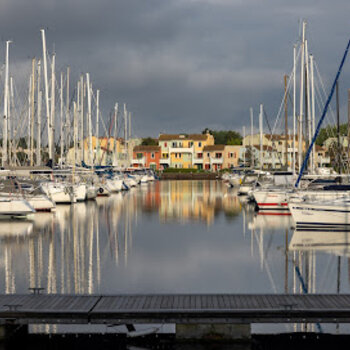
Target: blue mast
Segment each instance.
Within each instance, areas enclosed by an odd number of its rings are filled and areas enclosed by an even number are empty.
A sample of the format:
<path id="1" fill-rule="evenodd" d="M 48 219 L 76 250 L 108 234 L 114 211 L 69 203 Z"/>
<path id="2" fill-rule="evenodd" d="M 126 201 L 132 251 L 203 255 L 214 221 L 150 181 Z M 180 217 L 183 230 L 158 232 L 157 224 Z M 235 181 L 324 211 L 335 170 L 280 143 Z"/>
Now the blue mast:
<path id="1" fill-rule="evenodd" d="M 295 187 L 298 187 L 300 181 L 304 171 L 313 146 L 320 130 L 321 125 L 324 119 L 328 109 L 331 100 L 334 93 L 335 87 L 338 80 L 348 53 L 350 45 L 350 40 L 349 40 L 340 65 L 334 81 L 332 86 L 331 91 L 326 102 L 322 115 L 318 123 L 316 128 L 315 133 L 307 151 L 306 155 L 299 173 L 298 178 L 295 184 Z"/>

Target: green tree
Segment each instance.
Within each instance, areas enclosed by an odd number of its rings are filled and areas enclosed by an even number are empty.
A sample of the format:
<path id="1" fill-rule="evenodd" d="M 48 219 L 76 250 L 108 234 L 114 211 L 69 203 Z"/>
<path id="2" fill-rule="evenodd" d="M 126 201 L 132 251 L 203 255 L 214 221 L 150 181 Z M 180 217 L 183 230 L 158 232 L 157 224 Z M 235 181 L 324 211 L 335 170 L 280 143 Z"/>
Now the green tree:
<path id="1" fill-rule="evenodd" d="M 149 145 L 156 146 L 158 145 L 158 140 L 150 137 L 146 137 L 148 138 L 143 138 L 141 144 L 141 145 L 145 146 Z"/>
<path id="2" fill-rule="evenodd" d="M 328 138 L 337 136 L 337 126 L 333 125 L 327 125 L 326 127 L 321 129 L 316 140 L 316 144 L 320 146 L 324 145 L 323 144 Z M 346 124 L 341 124 L 340 127 L 340 135 L 342 136 L 346 136 L 348 132 L 348 125 Z"/>
<path id="3" fill-rule="evenodd" d="M 215 144 L 234 145 L 241 145 L 242 143 L 242 137 L 240 133 L 236 131 L 232 130 L 218 131 L 211 130 L 207 128 L 203 130 L 202 134 L 204 134 L 208 132 L 213 135 L 215 142 Z"/>

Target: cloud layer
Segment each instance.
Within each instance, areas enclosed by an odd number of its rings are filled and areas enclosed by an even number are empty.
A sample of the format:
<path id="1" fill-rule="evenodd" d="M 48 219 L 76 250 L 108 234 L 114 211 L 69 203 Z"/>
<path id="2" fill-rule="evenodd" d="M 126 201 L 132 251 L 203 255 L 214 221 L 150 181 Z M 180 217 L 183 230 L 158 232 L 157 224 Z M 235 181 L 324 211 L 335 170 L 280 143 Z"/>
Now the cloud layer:
<path id="1" fill-rule="evenodd" d="M 206 127 L 222 129 L 235 128 L 241 130 L 242 125 L 249 125 L 249 107 L 253 106 L 257 112 L 259 103 L 264 103 L 272 124 L 279 107 L 283 92 L 283 74 L 289 74 L 292 67 L 293 44 L 298 40 L 300 18 L 308 19 L 308 34 L 310 50 L 314 53 L 328 89 L 334 76 L 349 36 L 347 15 L 350 11 L 350 3 L 346 0 L 331 2 L 323 0 L 284 2 L 273 0 L 266 1 L 218 0 L 130 0 L 126 1 L 104 0 L 31 0 L 2 0 L 0 15 L 0 60 L 3 61 L 5 40 L 12 39 L 11 62 L 13 69 L 19 66 L 24 75 L 26 63 L 30 71 L 30 57 L 41 55 L 40 27 L 46 28 L 49 51 L 56 50 L 58 70 L 70 65 L 76 79 L 82 72 L 90 72 L 94 87 L 101 89 L 101 101 L 105 117 L 116 102 L 126 102 L 134 115 L 133 134 L 139 136 L 156 135 L 160 132 L 199 132 Z M 342 95 L 342 110 L 346 109 L 346 91 L 349 79 L 349 69 L 346 65 L 341 81 Z"/>

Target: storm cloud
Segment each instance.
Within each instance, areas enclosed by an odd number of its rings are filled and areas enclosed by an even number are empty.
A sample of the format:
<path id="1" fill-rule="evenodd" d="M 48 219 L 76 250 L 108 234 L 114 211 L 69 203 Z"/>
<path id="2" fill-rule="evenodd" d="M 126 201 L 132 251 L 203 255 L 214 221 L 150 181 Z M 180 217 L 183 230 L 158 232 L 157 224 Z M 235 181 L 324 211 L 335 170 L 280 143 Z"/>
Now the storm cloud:
<path id="1" fill-rule="evenodd" d="M 20 71 L 23 77 L 30 72 L 31 57 L 41 57 L 40 28 L 45 28 L 49 52 L 55 50 L 58 70 L 64 70 L 68 64 L 76 80 L 81 73 L 90 72 L 94 88 L 101 89 L 101 104 L 105 119 L 116 102 L 126 102 L 133 115 L 133 136 L 157 136 L 159 132 L 200 132 L 206 127 L 217 129 L 241 129 L 243 125 L 249 125 L 249 107 L 253 106 L 257 112 L 259 103 L 263 103 L 272 122 L 277 114 L 283 94 L 283 76 L 291 72 L 293 57 L 293 45 L 299 38 L 300 19 L 308 20 L 308 35 L 310 51 L 314 54 L 328 90 L 334 77 L 349 36 L 349 22 L 350 4 L 348 0 L 326 1 L 307 1 L 297 0 L 292 2 L 273 0 L 266 1 L 256 0 L 110 0 L 0 0 L 0 60 L 4 61 L 5 40 L 11 39 L 11 69 Z M 341 80 L 341 97 L 342 111 L 346 111 L 348 81 L 350 69 L 347 62 Z"/>

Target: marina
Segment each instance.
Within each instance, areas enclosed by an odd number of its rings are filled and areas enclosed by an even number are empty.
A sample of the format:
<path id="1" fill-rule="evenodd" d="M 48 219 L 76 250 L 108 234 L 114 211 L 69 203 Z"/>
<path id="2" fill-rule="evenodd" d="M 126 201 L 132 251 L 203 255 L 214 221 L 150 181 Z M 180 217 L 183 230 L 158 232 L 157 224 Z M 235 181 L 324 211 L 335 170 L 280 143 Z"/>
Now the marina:
<path id="1" fill-rule="evenodd" d="M 0 143 L 0 349 L 25 348 L 28 340 L 57 349 L 67 335 L 67 348 L 170 349 L 212 349 L 223 344 L 258 350 L 267 349 L 271 338 L 278 348 L 295 348 L 302 339 L 314 340 L 316 348 L 324 341 L 350 339 L 350 91 L 348 87 L 350 39 L 342 28 L 327 35 L 311 6 L 306 12 L 311 18 L 310 22 L 282 5 L 266 6 L 270 20 L 263 25 L 265 6 L 206 0 L 124 4 L 117 2 L 107 4 L 63 5 L 56 0 L 38 10 L 27 29 L 13 28 L 14 20 L 4 25 L 0 74 L 0 107 L 2 111 Z M 253 19 L 256 12 L 261 18 L 250 23 L 239 10 L 244 8 Z M 65 14 L 61 24 L 56 19 L 56 12 Z M 88 347 L 78 337 L 94 340 Z M 30 19 L 32 9 L 22 7 Z M 291 30 L 289 22 L 295 21 L 295 31 Z M 271 15 L 279 30 L 271 26 Z"/>

